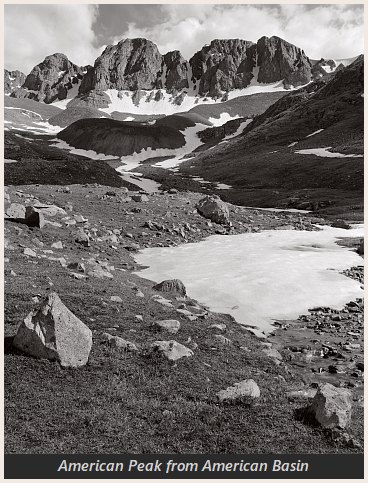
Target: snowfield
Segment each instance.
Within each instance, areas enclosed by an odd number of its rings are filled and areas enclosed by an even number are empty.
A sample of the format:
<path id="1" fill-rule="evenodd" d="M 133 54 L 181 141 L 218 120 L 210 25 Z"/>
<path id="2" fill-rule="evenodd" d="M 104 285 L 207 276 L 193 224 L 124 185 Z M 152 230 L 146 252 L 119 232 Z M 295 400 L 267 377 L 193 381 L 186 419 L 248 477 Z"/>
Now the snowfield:
<path id="1" fill-rule="evenodd" d="M 137 106 L 133 101 L 133 96 L 134 92 L 127 90 L 119 91 L 115 89 L 109 89 L 104 92 L 110 97 L 111 102 L 108 108 L 102 108 L 99 110 L 109 114 L 115 111 L 133 114 L 151 115 L 156 114 L 170 115 L 175 113 L 188 111 L 198 105 L 221 104 L 221 100 L 208 97 L 200 97 L 192 87 L 180 91 L 184 95 L 183 102 L 179 105 L 175 103 L 175 97 L 170 94 L 163 89 L 157 89 L 146 91 L 142 91 L 143 97 Z M 248 87 L 241 89 L 235 89 L 227 93 L 229 100 L 239 97 L 260 93 L 286 91 L 283 85 L 283 81 L 267 84 L 258 83 L 253 79 L 251 83 Z M 156 101 L 152 98 L 160 91 L 164 98 Z M 293 88 L 287 91 L 298 89 Z M 59 107 L 63 106 L 55 103 Z M 229 116 L 228 120 L 233 119 Z"/>
<path id="2" fill-rule="evenodd" d="M 362 263 L 361 257 L 353 251 L 334 243 L 340 237 L 355 237 L 364 235 L 364 228 L 353 228 L 349 231 L 325 226 L 321 231 L 314 232 L 290 230 L 280 231 L 269 231 L 236 235 L 214 235 L 201 242 L 172 247 L 144 249 L 135 256 L 137 263 L 150 267 L 140 271 L 136 275 L 158 282 L 167 279 L 177 278 L 183 281 L 187 289 L 188 295 L 207 305 L 212 311 L 231 314 L 239 323 L 257 326 L 259 332 L 270 333 L 273 329 L 273 320 L 291 320 L 317 306 L 326 306 L 341 310 L 346 303 L 364 295 L 360 283 L 339 273 L 340 271 Z"/>
<path id="3" fill-rule="evenodd" d="M 346 157 L 350 158 L 355 157 L 363 157 L 363 155 L 357 154 L 345 154 L 334 152 L 330 152 L 329 150 L 333 148 L 331 147 L 326 147 L 322 148 L 315 148 L 299 150 L 295 151 L 297 154 L 314 155 L 321 157 L 325 157 L 342 158 Z"/>
<path id="4" fill-rule="evenodd" d="M 161 184 L 153 180 L 146 178 L 144 178 L 142 174 L 137 172 L 130 173 L 126 172 L 121 174 L 121 178 L 126 181 L 130 183 L 135 185 L 141 189 L 149 193 L 153 193 L 159 191 Z"/>
<path id="5" fill-rule="evenodd" d="M 108 160 L 119 159 L 119 157 L 97 153 L 92 150 L 88 150 L 78 149 L 71 146 L 64 141 L 56 138 L 52 141 L 57 141 L 53 144 L 50 145 L 59 149 L 68 150 L 72 154 L 83 156 L 95 160 L 104 160 L 102 161 Z"/>

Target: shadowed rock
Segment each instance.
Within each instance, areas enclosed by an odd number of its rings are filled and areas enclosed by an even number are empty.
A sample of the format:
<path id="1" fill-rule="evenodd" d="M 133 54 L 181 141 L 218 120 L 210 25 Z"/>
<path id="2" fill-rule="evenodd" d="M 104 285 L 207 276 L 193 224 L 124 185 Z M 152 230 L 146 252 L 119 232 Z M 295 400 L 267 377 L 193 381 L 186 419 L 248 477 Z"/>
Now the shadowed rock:
<path id="1" fill-rule="evenodd" d="M 178 279 L 173 279 L 171 280 L 165 280 L 153 286 L 153 289 L 157 291 L 171 293 L 176 293 L 181 295 L 184 296 L 186 295 L 186 289 L 183 283 Z"/>
<path id="2" fill-rule="evenodd" d="M 331 428 L 338 427 L 343 428 L 347 427 L 350 423 L 351 418 L 352 398 L 351 392 L 347 389 L 334 387 L 332 384 L 327 383 L 319 386 L 311 407 L 311 411 L 317 421 L 325 428 Z"/>
<path id="3" fill-rule="evenodd" d="M 32 310 L 20 325 L 13 341 L 13 346 L 25 353 L 38 358 L 45 358 L 54 361 L 58 361 L 64 367 L 80 367 L 87 363 L 92 344 L 92 331 L 72 313 L 62 302 L 57 294 L 53 292 L 46 298 L 38 309 Z"/>
<path id="4" fill-rule="evenodd" d="M 226 204 L 216 195 L 211 196 L 207 196 L 199 201 L 196 207 L 199 213 L 204 217 L 214 222 L 221 224 L 229 224 L 229 210 Z"/>

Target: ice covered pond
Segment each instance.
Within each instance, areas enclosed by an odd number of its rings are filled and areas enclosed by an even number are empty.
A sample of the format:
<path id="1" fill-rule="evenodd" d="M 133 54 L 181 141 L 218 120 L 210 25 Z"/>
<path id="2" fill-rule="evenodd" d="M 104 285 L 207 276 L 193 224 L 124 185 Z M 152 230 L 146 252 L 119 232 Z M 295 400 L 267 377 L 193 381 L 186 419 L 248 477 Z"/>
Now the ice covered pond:
<path id="1" fill-rule="evenodd" d="M 189 296 L 208 306 L 212 311 L 231 314 L 239 323 L 253 325 L 265 333 L 272 331 L 274 320 L 291 320 L 317 306 L 328 306 L 332 308 L 341 309 L 345 303 L 364 295 L 359 283 L 339 273 L 341 271 L 355 265 L 362 265 L 362 258 L 352 250 L 336 244 L 337 238 L 363 236 L 364 230 L 362 226 L 346 230 L 326 226 L 320 231 L 309 232 L 292 230 L 249 233 L 238 235 L 214 235 L 198 243 L 185 244 L 177 247 L 151 248 L 142 250 L 135 257 L 137 262 L 150 268 L 139 271 L 138 275 L 157 282 L 167 279 L 178 278 L 185 284 Z"/>

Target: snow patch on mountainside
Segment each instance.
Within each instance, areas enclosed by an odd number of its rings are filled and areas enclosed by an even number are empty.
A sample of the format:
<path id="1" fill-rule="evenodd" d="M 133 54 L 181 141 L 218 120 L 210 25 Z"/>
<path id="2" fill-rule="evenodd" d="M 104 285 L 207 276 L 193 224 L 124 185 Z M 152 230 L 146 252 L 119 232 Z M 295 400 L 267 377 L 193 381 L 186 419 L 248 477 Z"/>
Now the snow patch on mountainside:
<path id="1" fill-rule="evenodd" d="M 106 160 L 119 159 L 119 157 L 110 155 L 106 155 L 101 153 L 96 153 L 95 151 L 91 150 L 78 149 L 71 146 L 69 144 L 62 140 L 56 138 L 52 141 L 57 141 L 50 146 L 69 151 L 72 154 L 83 156 L 95 160 L 101 160 L 105 161 Z"/>
<path id="2" fill-rule="evenodd" d="M 313 136 L 323 131 L 325 129 L 320 129 L 306 136 L 306 138 L 312 137 Z"/>
<path id="3" fill-rule="evenodd" d="M 143 177 L 142 173 L 133 172 L 131 173 L 125 172 L 120 175 L 122 179 L 130 183 L 135 185 L 146 192 L 151 193 L 158 192 L 161 184 L 153 180 Z"/>
<path id="4" fill-rule="evenodd" d="M 141 162 L 149 158 L 160 157 L 173 156 L 173 158 L 164 161 L 158 162 L 155 166 L 166 168 L 175 167 L 189 158 L 180 159 L 191 152 L 202 144 L 202 142 L 196 134 L 207 127 L 201 124 L 196 124 L 195 126 L 186 128 L 183 132 L 185 139 L 185 144 L 181 147 L 174 149 L 163 148 L 159 149 L 154 149 L 150 148 L 144 149 L 138 153 L 134 153 L 130 155 L 121 157 L 121 161 L 126 164 L 116 169 L 120 172 L 130 171 L 139 166 Z"/>
<path id="5" fill-rule="evenodd" d="M 299 150 L 295 151 L 297 154 L 314 155 L 321 157 L 325 157 L 342 158 L 346 157 L 350 158 L 363 157 L 363 155 L 357 154 L 345 154 L 334 152 L 330 152 L 329 150 L 333 148 L 331 147 L 326 147 L 322 148 L 315 148 Z"/>
<path id="6" fill-rule="evenodd" d="M 102 108 L 99 110 L 109 114 L 115 111 L 124 113 L 150 115 L 151 114 L 159 114 L 170 115 L 175 113 L 188 111 L 198 105 L 221 104 L 223 101 L 209 97 L 203 97 L 196 95 L 196 90 L 190 82 L 190 88 L 184 89 L 174 96 L 163 89 L 158 89 L 146 91 L 141 91 L 142 97 L 138 103 L 133 103 L 133 98 L 134 92 L 127 90 L 119 91 L 115 89 L 109 89 L 104 92 L 110 97 L 111 102 L 108 108 Z M 265 93 L 282 91 L 286 91 L 282 81 L 269 84 L 258 83 L 254 77 L 248 87 L 241 89 L 236 89 L 223 94 L 227 94 L 227 100 L 231 100 L 241 96 L 245 96 L 260 93 Z M 154 98 L 160 92 L 163 98 L 156 101 Z M 56 104 L 59 108 L 62 105 Z M 180 102 L 181 96 L 183 101 Z"/>
<path id="7" fill-rule="evenodd" d="M 209 117 L 208 120 L 215 126 L 220 126 L 231 120 L 232 120 L 236 119 L 240 117 L 239 115 L 232 116 L 228 113 L 226 112 L 222 112 L 224 113 L 221 113 L 219 118 L 213 117 Z"/>

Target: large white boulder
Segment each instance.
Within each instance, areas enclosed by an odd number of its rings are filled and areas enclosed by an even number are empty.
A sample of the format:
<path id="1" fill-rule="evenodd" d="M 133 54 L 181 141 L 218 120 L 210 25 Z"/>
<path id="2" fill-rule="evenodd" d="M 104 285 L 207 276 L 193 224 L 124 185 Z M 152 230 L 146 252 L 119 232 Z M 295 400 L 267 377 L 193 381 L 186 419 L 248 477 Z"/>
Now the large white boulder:
<path id="1" fill-rule="evenodd" d="M 320 385 L 313 400 L 311 409 L 317 421 L 325 428 L 332 428 L 337 427 L 344 428 L 348 426 L 351 420 L 352 398 L 351 392 L 348 389 L 336 387 L 328 383 Z"/>
<path id="2" fill-rule="evenodd" d="M 70 311 L 62 302 L 58 295 L 54 291 L 44 300 L 39 308 L 31 311 L 20 325 L 12 344 L 18 349 L 25 353 L 38 358 L 45 358 L 51 360 L 59 361 L 62 367 L 80 367 L 87 363 L 92 344 L 92 331 Z"/>

